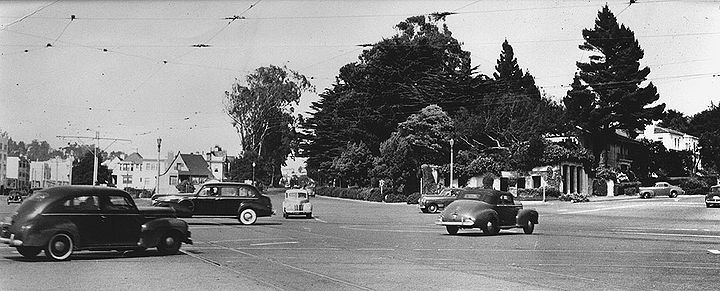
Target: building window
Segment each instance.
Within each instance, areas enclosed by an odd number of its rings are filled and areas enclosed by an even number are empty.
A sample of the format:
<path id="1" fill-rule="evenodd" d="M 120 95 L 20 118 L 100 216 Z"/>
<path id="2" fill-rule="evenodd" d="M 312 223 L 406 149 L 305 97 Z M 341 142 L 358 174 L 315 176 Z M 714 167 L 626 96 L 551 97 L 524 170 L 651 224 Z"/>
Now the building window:
<path id="1" fill-rule="evenodd" d="M 132 176 L 130 175 L 123 175 L 122 178 L 123 184 L 131 184 L 132 182 Z"/>
<path id="2" fill-rule="evenodd" d="M 182 163 L 177 163 L 176 166 L 176 170 L 181 170 L 182 166 Z"/>
<path id="3" fill-rule="evenodd" d="M 537 188 L 541 187 L 541 177 L 539 176 L 532 176 L 533 186 L 533 188 Z"/>
<path id="4" fill-rule="evenodd" d="M 170 176 L 169 183 L 169 185 L 176 185 L 178 184 L 178 180 L 177 176 Z"/>

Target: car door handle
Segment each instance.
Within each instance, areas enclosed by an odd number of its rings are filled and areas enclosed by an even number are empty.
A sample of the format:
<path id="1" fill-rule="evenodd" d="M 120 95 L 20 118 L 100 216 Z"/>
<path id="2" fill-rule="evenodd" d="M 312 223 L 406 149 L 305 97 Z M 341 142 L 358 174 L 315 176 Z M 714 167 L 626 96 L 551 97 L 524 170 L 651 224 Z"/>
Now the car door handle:
<path id="1" fill-rule="evenodd" d="M 101 221 L 105 221 L 107 218 L 107 216 L 103 215 L 100 216 Z"/>
<path id="2" fill-rule="evenodd" d="M 222 200 L 222 198 L 215 198 L 214 200 L 218 201 L 216 200 Z"/>

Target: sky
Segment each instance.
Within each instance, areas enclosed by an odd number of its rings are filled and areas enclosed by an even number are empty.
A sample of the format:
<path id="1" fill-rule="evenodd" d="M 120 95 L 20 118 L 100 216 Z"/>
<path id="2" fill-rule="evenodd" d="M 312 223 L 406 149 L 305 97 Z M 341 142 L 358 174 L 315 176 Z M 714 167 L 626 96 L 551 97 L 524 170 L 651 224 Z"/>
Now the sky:
<path id="1" fill-rule="evenodd" d="M 303 94 L 296 112 L 306 113 L 321 92 L 330 87 L 342 66 L 357 61 L 364 44 L 372 44 L 396 34 L 395 25 L 408 17 L 436 12 L 456 12 L 444 21 L 455 38 L 463 43 L 479 73 L 491 75 L 505 38 L 512 44 L 519 66 L 533 75 L 542 92 L 554 100 L 561 101 L 576 70 L 576 61 L 588 61 L 589 53 L 580 50 L 583 29 L 592 28 L 598 12 L 606 2 L 620 22 L 632 29 L 645 53 L 640 65 L 650 67 L 649 81 L 658 86 L 659 102 L 688 115 L 693 115 L 720 101 L 720 1 L 684 1 L 638 0 L 633 5 L 626 1 L 409 1 L 301 1 L 252 0 L 238 1 L 0 1 L 0 131 L 6 131 L 14 141 L 46 140 L 55 149 L 70 143 L 93 144 L 94 140 L 82 137 L 100 136 L 99 147 L 107 151 L 138 152 L 148 159 L 157 156 L 157 139 L 162 138 L 162 152 L 207 152 L 217 144 L 233 156 L 240 153 L 240 139 L 223 110 L 224 92 L 259 66 L 285 66 L 310 78 L 317 91 Z"/>

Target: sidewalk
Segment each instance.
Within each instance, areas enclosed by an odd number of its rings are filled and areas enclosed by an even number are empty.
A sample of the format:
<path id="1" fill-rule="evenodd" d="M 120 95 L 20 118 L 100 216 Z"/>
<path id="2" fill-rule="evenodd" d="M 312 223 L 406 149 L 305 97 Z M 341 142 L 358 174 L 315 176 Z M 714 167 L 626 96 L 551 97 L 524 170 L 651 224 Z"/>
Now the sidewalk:
<path id="1" fill-rule="evenodd" d="M 616 196 L 589 196 L 589 202 L 581 202 L 583 203 L 602 202 L 611 201 L 630 200 L 641 199 L 636 195 L 632 196 L 624 195 L 620 195 Z M 553 200 L 549 200 L 545 202 L 541 201 L 519 201 L 524 205 L 541 205 L 545 204 L 564 203 L 573 203 L 569 201 L 563 201 L 555 199 Z"/>

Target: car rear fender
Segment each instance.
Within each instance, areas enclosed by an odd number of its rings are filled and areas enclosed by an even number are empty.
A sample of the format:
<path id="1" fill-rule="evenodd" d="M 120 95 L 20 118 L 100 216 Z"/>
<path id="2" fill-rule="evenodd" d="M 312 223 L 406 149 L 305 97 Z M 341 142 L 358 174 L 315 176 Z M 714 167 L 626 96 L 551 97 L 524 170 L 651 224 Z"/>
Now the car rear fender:
<path id="1" fill-rule="evenodd" d="M 528 220 L 534 223 L 534 224 L 538 224 L 538 213 L 536 210 L 532 209 L 523 209 L 521 210 L 520 210 L 517 216 L 517 225 L 525 225 L 525 224 Z"/>
<path id="2" fill-rule="evenodd" d="M 183 240 L 185 240 L 189 237 L 188 224 L 182 220 L 174 218 L 158 218 L 147 222 L 141 226 L 141 236 L 140 245 L 147 248 L 156 247 L 162 234 L 170 231 L 175 231 L 181 235 Z"/>
<path id="3" fill-rule="evenodd" d="M 65 233 L 71 236 L 77 247 L 82 247 L 79 245 L 81 241 L 78 228 L 75 224 L 69 221 L 64 221 L 51 227 L 43 227 L 40 232 L 32 232 L 24 239 L 23 244 L 26 246 L 45 246 L 53 235 L 60 233 Z"/>
<path id="4" fill-rule="evenodd" d="M 476 225 L 483 225 L 487 224 L 488 221 L 494 220 L 496 223 L 499 222 L 499 216 L 497 212 L 495 210 L 491 209 L 482 209 L 475 215 L 476 219 Z"/>

